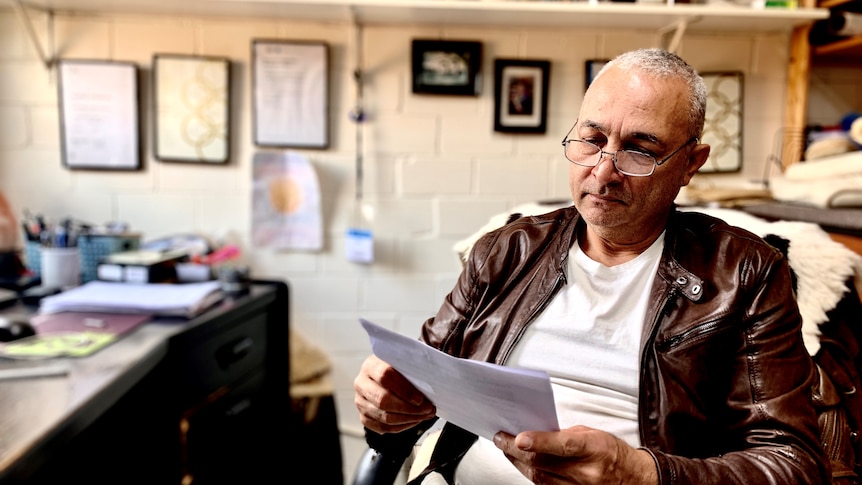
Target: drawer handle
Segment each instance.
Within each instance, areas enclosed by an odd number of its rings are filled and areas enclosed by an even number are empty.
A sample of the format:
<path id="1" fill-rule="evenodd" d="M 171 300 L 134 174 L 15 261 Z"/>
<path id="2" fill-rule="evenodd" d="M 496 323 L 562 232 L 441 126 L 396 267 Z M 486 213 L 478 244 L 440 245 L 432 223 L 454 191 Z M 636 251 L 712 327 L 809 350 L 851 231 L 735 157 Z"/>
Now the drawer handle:
<path id="1" fill-rule="evenodd" d="M 254 340 L 250 337 L 242 337 L 226 344 L 219 348 L 215 353 L 216 359 L 220 367 L 225 370 L 248 355 L 254 344 Z"/>

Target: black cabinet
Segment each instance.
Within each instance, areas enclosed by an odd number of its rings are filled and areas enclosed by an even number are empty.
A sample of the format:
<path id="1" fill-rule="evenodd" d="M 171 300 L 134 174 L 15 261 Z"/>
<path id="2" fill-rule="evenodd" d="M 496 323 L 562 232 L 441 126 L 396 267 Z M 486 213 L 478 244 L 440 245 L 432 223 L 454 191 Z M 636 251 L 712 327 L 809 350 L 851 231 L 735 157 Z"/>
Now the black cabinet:
<path id="1" fill-rule="evenodd" d="M 289 398 L 288 293 L 285 283 L 269 282 L 253 285 L 250 294 L 229 298 L 216 308 L 188 322 L 157 321 L 146 325 L 180 325 L 184 328 L 168 339 L 166 353 L 152 369 L 105 410 L 90 420 L 85 416 L 73 417 L 35 452 L 20 461 L 8 483 L 45 484 L 71 483 L 160 485 L 165 484 L 200 485 L 286 482 L 284 460 L 289 454 L 287 445 Z"/>

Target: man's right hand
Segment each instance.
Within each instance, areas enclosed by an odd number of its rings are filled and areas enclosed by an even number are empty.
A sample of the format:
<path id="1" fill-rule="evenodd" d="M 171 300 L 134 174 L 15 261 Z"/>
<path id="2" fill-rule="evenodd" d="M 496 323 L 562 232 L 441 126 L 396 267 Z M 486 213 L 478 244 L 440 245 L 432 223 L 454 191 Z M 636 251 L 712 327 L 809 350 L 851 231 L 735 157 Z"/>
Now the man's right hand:
<path id="1" fill-rule="evenodd" d="M 354 382 L 355 396 L 355 404 L 360 414 L 360 420 L 365 427 L 378 433 L 386 433 L 403 431 L 436 416 L 436 408 L 425 396 L 402 375 L 387 363 L 372 355 L 365 360 Z"/>

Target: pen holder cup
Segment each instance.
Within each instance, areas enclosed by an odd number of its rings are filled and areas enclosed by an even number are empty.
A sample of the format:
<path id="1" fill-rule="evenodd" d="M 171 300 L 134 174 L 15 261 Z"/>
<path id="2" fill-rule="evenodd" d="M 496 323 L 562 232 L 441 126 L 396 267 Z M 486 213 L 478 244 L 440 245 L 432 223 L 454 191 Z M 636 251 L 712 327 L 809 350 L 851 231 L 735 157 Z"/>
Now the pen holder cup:
<path id="1" fill-rule="evenodd" d="M 40 255 L 41 243 L 34 241 L 27 241 L 24 248 L 25 265 L 34 275 L 41 275 L 41 259 Z"/>
<path id="2" fill-rule="evenodd" d="M 80 285 L 81 273 L 80 256 L 77 247 L 44 247 L 40 249 L 41 277 L 43 287 L 59 288 L 63 288 Z"/>
<path id="3" fill-rule="evenodd" d="M 99 263 L 107 256 L 114 253 L 120 252 L 138 250 L 140 243 L 140 236 L 136 234 L 101 234 L 97 235 L 91 234 L 85 234 L 78 237 L 78 247 L 80 251 L 81 265 L 81 278 L 83 283 L 97 279 L 97 272 Z"/>

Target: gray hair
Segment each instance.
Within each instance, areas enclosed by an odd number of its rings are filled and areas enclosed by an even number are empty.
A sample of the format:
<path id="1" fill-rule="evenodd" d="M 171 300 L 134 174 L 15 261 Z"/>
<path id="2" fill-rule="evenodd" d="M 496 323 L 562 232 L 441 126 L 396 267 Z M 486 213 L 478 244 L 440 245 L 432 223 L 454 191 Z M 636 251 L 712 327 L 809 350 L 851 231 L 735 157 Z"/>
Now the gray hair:
<path id="1" fill-rule="evenodd" d="M 622 54 L 613 59 L 604 66 L 596 76 L 596 79 L 612 66 L 616 66 L 627 71 L 633 70 L 647 73 L 662 78 L 678 77 L 682 79 L 688 85 L 690 93 L 689 98 L 689 124 L 692 130 L 691 137 L 700 137 L 704 128 L 707 98 L 707 91 L 704 81 L 694 68 L 676 54 L 660 48 L 646 48 L 630 51 Z"/>

